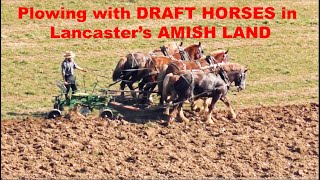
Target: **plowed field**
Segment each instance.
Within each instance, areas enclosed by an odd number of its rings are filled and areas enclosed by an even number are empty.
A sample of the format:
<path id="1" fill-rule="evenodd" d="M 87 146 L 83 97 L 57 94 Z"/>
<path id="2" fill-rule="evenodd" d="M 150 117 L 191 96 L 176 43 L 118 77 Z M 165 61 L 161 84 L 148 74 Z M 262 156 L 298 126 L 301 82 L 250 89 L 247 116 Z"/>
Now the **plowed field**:
<path id="1" fill-rule="evenodd" d="M 60 119 L 56 120 L 34 119 L 28 119 L 21 121 L 2 121 L 1 130 L 1 175 L 2 179 L 17 178 L 102 178 L 118 178 L 122 179 L 143 178 L 210 178 L 214 177 L 233 178 L 239 177 L 252 178 L 280 177 L 285 178 L 318 178 L 319 138 L 318 104 L 299 105 L 264 107 L 245 109 L 237 109 L 238 117 L 236 123 L 226 119 L 227 113 L 223 111 L 219 112 L 219 116 L 213 125 L 208 125 L 200 121 L 192 121 L 186 125 L 177 121 L 173 126 L 165 126 L 160 120 L 146 123 L 135 123 L 122 120 L 82 119 Z"/>

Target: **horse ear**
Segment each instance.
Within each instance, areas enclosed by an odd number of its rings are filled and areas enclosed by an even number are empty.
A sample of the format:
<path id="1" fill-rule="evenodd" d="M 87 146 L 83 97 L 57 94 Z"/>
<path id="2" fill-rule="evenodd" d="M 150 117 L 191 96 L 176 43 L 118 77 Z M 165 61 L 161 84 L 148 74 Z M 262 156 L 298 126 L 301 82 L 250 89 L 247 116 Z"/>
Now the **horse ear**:
<path id="1" fill-rule="evenodd" d="M 201 42 L 200 41 L 198 45 L 201 46 Z"/>
<path id="2" fill-rule="evenodd" d="M 229 49 L 224 53 L 227 54 L 229 50 Z"/>
<path id="3" fill-rule="evenodd" d="M 247 67 L 244 71 L 245 74 L 249 69 Z"/>
<path id="4" fill-rule="evenodd" d="M 181 41 L 180 46 L 182 46 L 183 42 L 182 43 Z"/>

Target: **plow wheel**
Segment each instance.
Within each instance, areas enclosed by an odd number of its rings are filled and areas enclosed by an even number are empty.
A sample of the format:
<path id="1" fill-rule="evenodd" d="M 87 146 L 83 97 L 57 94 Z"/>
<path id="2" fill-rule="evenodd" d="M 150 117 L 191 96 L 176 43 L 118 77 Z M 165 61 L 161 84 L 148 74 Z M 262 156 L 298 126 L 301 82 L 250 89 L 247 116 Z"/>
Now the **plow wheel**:
<path id="1" fill-rule="evenodd" d="M 54 119 L 61 116 L 61 111 L 57 109 L 53 109 L 55 110 L 50 111 L 48 115 L 48 119 Z"/>
<path id="2" fill-rule="evenodd" d="M 111 110 L 107 109 L 105 109 L 100 112 L 100 117 L 106 119 L 107 118 L 112 119 L 113 118 L 113 114 Z"/>

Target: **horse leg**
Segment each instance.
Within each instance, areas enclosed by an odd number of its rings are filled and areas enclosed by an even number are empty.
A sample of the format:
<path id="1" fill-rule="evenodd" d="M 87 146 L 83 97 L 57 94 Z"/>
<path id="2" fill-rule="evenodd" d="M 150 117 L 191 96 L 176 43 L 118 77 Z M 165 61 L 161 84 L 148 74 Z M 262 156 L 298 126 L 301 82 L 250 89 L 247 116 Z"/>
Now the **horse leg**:
<path id="1" fill-rule="evenodd" d="M 121 97 L 124 97 L 124 91 L 126 83 L 127 82 L 122 81 L 120 85 L 121 95 Z"/>
<path id="2" fill-rule="evenodd" d="M 170 115 L 170 107 L 172 104 L 172 102 L 169 102 L 166 106 L 166 108 L 164 112 L 165 115 Z"/>
<path id="3" fill-rule="evenodd" d="M 211 105 L 210 103 L 208 110 L 209 108 L 208 114 L 206 120 L 207 123 L 212 124 L 213 124 L 212 115 L 213 112 L 215 108 L 215 105 L 217 102 L 221 97 L 221 93 L 216 93 L 218 94 L 214 94 L 213 98 L 212 96 Z"/>
<path id="4" fill-rule="evenodd" d="M 171 111 L 169 117 L 169 119 L 168 124 L 172 124 L 172 123 L 176 117 L 177 116 L 178 106 L 179 105 L 175 105 Z"/>
<path id="5" fill-rule="evenodd" d="M 133 83 L 129 83 L 127 84 L 131 91 L 132 98 L 133 96 L 135 99 L 136 95 L 136 91 L 135 93 L 133 86 Z"/>
<path id="6" fill-rule="evenodd" d="M 164 103 L 164 102 L 162 94 L 160 94 L 160 96 L 159 105 L 163 105 Z"/>
<path id="7" fill-rule="evenodd" d="M 152 104 L 153 100 L 153 99 L 151 95 L 152 94 L 152 90 L 153 92 L 154 90 L 157 85 L 158 84 L 154 84 L 150 85 L 150 88 L 149 88 L 147 96 L 150 103 L 151 102 Z"/>
<path id="8" fill-rule="evenodd" d="M 183 107 L 181 103 L 178 108 L 179 110 L 179 115 L 183 122 L 185 123 L 189 123 L 189 119 L 187 119 L 184 115 L 183 110 L 182 106 Z"/>
<path id="9" fill-rule="evenodd" d="M 158 89 L 160 97 L 159 105 L 163 105 L 164 103 L 162 92 L 163 87 L 163 83 L 166 75 L 165 72 L 168 67 L 168 65 L 164 64 L 160 71 L 160 72 L 157 77 L 158 85 Z"/>
<path id="10" fill-rule="evenodd" d="M 204 103 L 203 112 L 201 112 L 207 114 L 209 111 L 209 104 L 211 104 L 212 100 L 212 98 L 206 98 L 204 101 Z"/>
<path id="11" fill-rule="evenodd" d="M 145 81 L 143 80 L 138 84 L 139 90 L 139 97 L 141 97 L 143 93 L 142 91 L 143 91 L 145 85 Z"/>
<path id="12" fill-rule="evenodd" d="M 219 99 L 228 107 L 230 111 L 229 112 L 230 117 L 231 115 L 231 119 L 235 120 L 237 115 L 236 114 L 231 106 L 230 102 L 229 101 L 226 96 L 222 97 Z"/>

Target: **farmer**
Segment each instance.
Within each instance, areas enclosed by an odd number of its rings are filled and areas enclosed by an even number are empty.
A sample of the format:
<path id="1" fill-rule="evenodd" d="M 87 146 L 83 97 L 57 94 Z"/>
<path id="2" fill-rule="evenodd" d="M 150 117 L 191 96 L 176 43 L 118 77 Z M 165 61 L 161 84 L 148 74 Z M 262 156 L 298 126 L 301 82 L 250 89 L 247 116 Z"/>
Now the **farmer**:
<path id="1" fill-rule="evenodd" d="M 80 67 L 75 63 L 73 59 L 75 56 L 75 54 L 71 51 L 66 51 L 64 57 L 65 58 L 61 65 L 62 71 L 62 76 L 64 83 L 66 87 L 66 93 L 65 95 L 66 99 L 69 99 L 69 96 L 68 96 L 70 88 L 70 86 L 72 90 L 72 94 L 73 94 L 77 91 L 76 80 L 74 72 L 75 69 L 78 69 L 84 72 L 86 72 L 86 70 Z"/>

